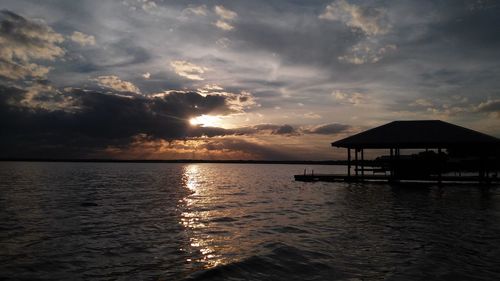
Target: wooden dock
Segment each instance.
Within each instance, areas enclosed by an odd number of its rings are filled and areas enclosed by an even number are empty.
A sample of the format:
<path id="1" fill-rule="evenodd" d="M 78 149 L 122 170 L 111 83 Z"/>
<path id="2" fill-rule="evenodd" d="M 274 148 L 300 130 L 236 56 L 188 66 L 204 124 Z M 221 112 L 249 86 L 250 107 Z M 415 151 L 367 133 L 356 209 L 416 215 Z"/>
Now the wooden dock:
<path id="1" fill-rule="evenodd" d="M 482 178 L 478 176 L 451 176 L 447 175 L 439 176 L 404 178 L 395 178 L 388 175 L 370 175 L 356 176 L 344 174 L 299 174 L 294 176 L 295 181 L 310 182 L 319 182 L 317 181 L 326 182 L 374 182 L 397 183 L 402 183 L 406 182 L 413 183 L 424 183 L 447 184 L 458 184 L 462 183 L 473 184 L 489 184 L 496 185 L 500 184 L 500 178 Z"/>

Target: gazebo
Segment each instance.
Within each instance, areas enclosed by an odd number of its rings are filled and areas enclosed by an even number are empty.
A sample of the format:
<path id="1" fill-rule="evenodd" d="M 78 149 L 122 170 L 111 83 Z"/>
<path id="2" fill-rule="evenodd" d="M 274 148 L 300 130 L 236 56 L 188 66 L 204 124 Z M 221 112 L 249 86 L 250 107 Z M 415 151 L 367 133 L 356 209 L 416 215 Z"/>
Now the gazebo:
<path id="1" fill-rule="evenodd" d="M 339 180 L 348 181 L 379 180 L 393 181 L 406 180 L 431 180 L 441 182 L 442 180 L 457 181 L 494 181 L 498 179 L 488 179 L 488 172 L 492 171 L 492 167 L 488 167 L 488 157 L 497 153 L 500 146 L 500 139 L 489 135 L 446 122 L 438 120 L 414 120 L 410 121 L 395 121 L 379 126 L 331 143 L 332 147 L 347 148 L 347 175 L 311 175 L 311 177 L 297 175 L 295 179 L 300 180 L 314 181 L 318 180 L 333 181 Z M 437 155 L 442 155 L 443 150 L 464 151 L 472 151 L 478 162 L 477 168 L 478 176 L 459 177 L 443 176 L 440 170 L 438 175 L 433 177 L 411 176 L 398 173 L 401 156 L 400 149 L 425 150 L 438 151 Z M 389 153 L 387 169 L 390 175 L 364 175 L 367 171 L 375 169 L 365 169 L 365 149 L 387 149 Z M 354 173 L 350 170 L 354 165 Z M 372 161 L 370 166 L 375 166 Z"/>
<path id="2" fill-rule="evenodd" d="M 351 150 L 354 150 L 354 155 L 355 175 L 359 177 L 358 170 L 364 177 L 364 165 L 359 168 L 359 158 L 364 163 L 364 149 L 389 149 L 391 166 L 390 172 L 392 178 L 398 178 L 394 168 L 400 156 L 400 149 L 437 149 L 440 155 L 442 149 L 473 149 L 479 153 L 478 157 L 484 159 L 490 153 L 495 151 L 500 146 L 500 139 L 466 128 L 439 120 L 418 120 L 416 121 L 394 121 L 389 123 L 357 134 L 334 142 L 331 145 L 335 147 L 341 147 L 347 149 L 348 176 L 351 177 Z M 482 167 L 478 167 L 480 177 L 484 177 L 489 168 L 482 164 Z"/>

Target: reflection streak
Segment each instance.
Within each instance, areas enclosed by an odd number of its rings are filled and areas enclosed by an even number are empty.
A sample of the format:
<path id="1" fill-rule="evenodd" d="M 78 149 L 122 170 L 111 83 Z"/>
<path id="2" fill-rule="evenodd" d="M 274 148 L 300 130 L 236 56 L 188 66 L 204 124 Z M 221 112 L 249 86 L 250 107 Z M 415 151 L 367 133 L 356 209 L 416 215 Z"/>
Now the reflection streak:
<path id="1" fill-rule="evenodd" d="M 181 215 L 180 223 L 184 226 L 190 240 L 191 252 L 197 252 L 202 255 L 197 255 L 193 253 L 193 258 L 187 260 L 187 262 L 199 263 L 205 268 L 210 268 L 218 265 L 228 263 L 217 251 L 218 237 L 209 234 L 211 217 L 214 216 L 212 212 L 204 210 L 204 206 L 210 204 L 215 196 L 212 191 L 209 185 L 213 183 L 208 180 L 210 176 L 203 168 L 198 165 L 186 165 L 183 172 L 183 176 L 186 188 L 192 193 L 184 198 L 187 208 Z"/>

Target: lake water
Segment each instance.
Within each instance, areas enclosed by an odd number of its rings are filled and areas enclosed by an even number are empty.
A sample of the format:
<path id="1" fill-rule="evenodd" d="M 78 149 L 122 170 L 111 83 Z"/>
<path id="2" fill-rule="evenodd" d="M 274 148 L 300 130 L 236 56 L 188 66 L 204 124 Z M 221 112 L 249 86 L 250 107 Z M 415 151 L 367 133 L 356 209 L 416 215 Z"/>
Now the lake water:
<path id="1" fill-rule="evenodd" d="M 301 280 L 500 280 L 500 189 L 459 186 L 392 187 L 384 184 L 311 183 L 294 182 L 292 175 L 303 171 L 305 165 L 185 164 L 78 163 L 42 163 L 0 162 L 0 280 Z M 315 172 L 336 172 L 343 167 L 314 166 Z"/>

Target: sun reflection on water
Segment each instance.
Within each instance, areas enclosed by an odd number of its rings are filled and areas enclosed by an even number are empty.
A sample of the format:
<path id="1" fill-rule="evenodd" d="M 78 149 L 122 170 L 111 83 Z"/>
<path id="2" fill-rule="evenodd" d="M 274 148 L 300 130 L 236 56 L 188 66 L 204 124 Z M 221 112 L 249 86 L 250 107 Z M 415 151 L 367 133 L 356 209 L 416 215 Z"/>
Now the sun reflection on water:
<path id="1" fill-rule="evenodd" d="M 187 262 L 200 263 L 204 268 L 208 268 L 227 263 L 218 252 L 217 247 L 219 237 L 210 234 L 210 227 L 209 223 L 214 213 L 204 210 L 203 206 L 210 203 L 214 197 L 210 185 L 214 183 L 209 180 L 211 175 L 205 171 L 198 165 L 187 165 L 184 167 L 183 176 L 186 188 L 190 190 L 191 194 L 187 196 L 183 199 L 187 208 L 181 215 L 180 222 L 184 227 L 189 236 L 191 251 L 193 257 L 186 260 Z"/>
<path id="2" fill-rule="evenodd" d="M 266 192 L 254 192 L 244 180 L 248 175 L 247 166 L 223 166 L 219 164 L 190 164 L 183 166 L 183 177 L 184 187 L 189 193 L 182 198 L 182 208 L 179 222 L 183 227 L 188 242 L 183 250 L 187 252 L 186 263 L 195 268 L 211 268 L 216 266 L 237 263 L 256 254 L 259 249 L 257 245 L 266 243 L 269 238 L 260 234 L 264 232 L 269 232 L 269 227 L 275 224 L 277 220 L 262 220 L 260 213 L 266 214 L 275 210 L 276 206 L 271 204 L 264 205 L 260 202 L 267 202 L 272 193 Z"/>
<path id="3" fill-rule="evenodd" d="M 186 186 L 190 191 L 196 192 L 197 186 L 199 185 L 197 180 L 199 175 L 199 166 L 197 165 L 188 165 L 184 167 L 184 178 Z"/>

